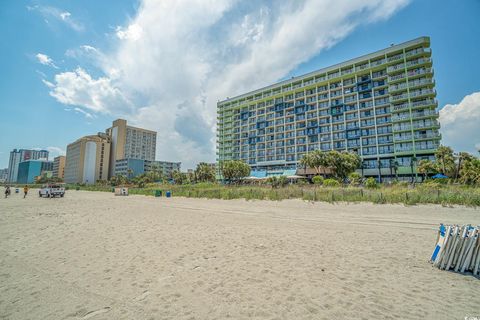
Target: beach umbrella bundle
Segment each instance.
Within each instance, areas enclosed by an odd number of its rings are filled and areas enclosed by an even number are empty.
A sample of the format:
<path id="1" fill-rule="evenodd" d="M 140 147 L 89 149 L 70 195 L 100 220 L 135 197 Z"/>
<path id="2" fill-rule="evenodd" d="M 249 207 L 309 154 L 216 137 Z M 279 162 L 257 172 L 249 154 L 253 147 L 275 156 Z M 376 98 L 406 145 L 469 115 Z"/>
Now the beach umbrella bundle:
<path id="1" fill-rule="evenodd" d="M 439 230 L 437 238 L 437 243 L 431 258 L 433 265 L 442 270 L 452 270 L 456 272 L 472 272 L 474 276 L 480 276 L 480 226 L 474 227 L 470 225 L 465 225 L 461 226 L 455 225 L 445 225 L 441 224 Z"/>

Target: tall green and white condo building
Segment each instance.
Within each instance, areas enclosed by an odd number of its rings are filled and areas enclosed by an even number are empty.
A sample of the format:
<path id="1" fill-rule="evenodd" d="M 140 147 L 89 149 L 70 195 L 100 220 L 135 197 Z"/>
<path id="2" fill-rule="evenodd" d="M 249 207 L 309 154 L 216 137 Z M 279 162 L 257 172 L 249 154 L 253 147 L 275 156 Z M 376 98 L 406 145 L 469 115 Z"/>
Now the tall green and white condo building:
<path id="1" fill-rule="evenodd" d="M 440 141 L 435 85 L 429 37 L 422 37 L 297 77 L 219 102 L 217 106 L 218 113 L 217 154 L 219 161 L 239 159 L 249 164 L 254 172 L 263 172 L 267 175 L 296 168 L 303 155 L 314 150 L 328 151 L 332 150 L 357 152 L 363 161 L 360 171 L 366 176 L 389 176 L 410 177 L 415 169 L 415 161 L 422 159 L 432 159 Z"/>

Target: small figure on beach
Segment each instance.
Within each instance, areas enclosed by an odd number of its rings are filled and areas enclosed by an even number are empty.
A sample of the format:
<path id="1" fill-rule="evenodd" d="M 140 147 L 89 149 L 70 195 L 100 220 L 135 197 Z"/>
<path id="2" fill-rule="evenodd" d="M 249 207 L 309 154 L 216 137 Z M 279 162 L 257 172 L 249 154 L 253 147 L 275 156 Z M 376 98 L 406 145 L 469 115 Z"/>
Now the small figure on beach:
<path id="1" fill-rule="evenodd" d="M 6 198 L 10 195 L 10 187 L 8 186 L 5 187 L 5 193 L 4 191 L 5 195 L 5 199 Z"/>
<path id="2" fill-rule="evenodd" d="M 28 193 L 29 188 L 28 187 L 26 184 L 23 189 L 24 193 L 24 197 L 22 198 L 26 198 L 26 197 Z"/>

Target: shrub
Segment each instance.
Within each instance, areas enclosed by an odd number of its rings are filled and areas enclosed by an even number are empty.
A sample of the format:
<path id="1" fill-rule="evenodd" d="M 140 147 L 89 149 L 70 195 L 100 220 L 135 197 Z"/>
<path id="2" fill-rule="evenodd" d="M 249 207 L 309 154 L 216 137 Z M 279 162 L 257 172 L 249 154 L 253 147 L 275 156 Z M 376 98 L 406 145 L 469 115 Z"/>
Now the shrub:
<path id="1" fill-rule="evenodd" d="M 323 177 L 318 175 L 319 176 L 315 176 L 312 178 L 312 182 L 316 185 L 322 185 L 324 183 L 324 179 Z"/>
<path id="2" fill-rule="evenodd" d="M 360 174 L 356 172 L 352 172 L 349 176 L 349 178 L 350 184 L 354 185 L 358 185 L 359 184 L 361 179 L 361 175 Z"/>
<path id="3" fill-rule="evenodd" d="M 377 182 L 373 177 L 369 177 L 365 182 L 365 186 L 370 189 L 373 189 L 378 187 L 378 183 Z"/>
<path id="4" fill-rule="evenodd" d="M 308 181 L 309 180 L 303 179 L 298 179 L 296 183 L 297 185 L 301 185 L 300 186 L 309 184 Z"/>
<path id="5" fill-rule="evenodd" d="M 336 187 L 340 186 L 340 185 L 339 181 L 338 181 L 334 179 L 325 179 L 323 182 L 323 186 L 328 187 Z"/>
<path id="6" fill-rule="evenodd" d="M 267 179 L 267 182 L 274 188 L 283 187 L 287 185 L 288 184 L 288 180 L 285 176 L 281 176 L 275 177 L 277 176 L 272 176 Z"/>
<path id="7" fill-rule="evenodd" d="M 288 180 L 286 176 L 279 176 L 277 179 L 277 187 L 283 187 L 287 185 L 288 184 Z"/>

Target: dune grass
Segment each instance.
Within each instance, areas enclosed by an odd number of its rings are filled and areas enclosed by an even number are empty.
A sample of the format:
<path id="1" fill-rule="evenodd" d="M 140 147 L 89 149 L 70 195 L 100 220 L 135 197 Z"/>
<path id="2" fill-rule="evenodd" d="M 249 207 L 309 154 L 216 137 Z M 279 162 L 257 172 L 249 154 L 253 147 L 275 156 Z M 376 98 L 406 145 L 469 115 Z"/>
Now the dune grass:
<path id="1" fill-rule="evenodd" d="M 130 187 L 128 193 L 153 196 L 156 190 L 162 190 L 165 197 L 165 191 L 171 191 L 172 195 L 193 198 L 222 199 L 270 200 L 301 199 L 308 201 L 341 202 L 368 202 L 381 204 L 388 203 L 396 203 L 409 205 L 424 204 L 459 205 L 474 207 L 480 206 L 480 188 L 456 185 L 447 185 L 433 186 L 426 184 L 414 187 L 401 185 L 383 186 L 373 189 L 369 189 L 361 187 L 326 187 L 311 185 L 291 185 L 279 188 L 273 188 L 269 186 L 227 185 L 201 183 L 189 185 L 150 185 L 144 188 Z M 112 186 L 81 186 L 80 190 L 101 191 L 112 192 Z M 77 186 L 70 186 L 74 190 Z"/>

